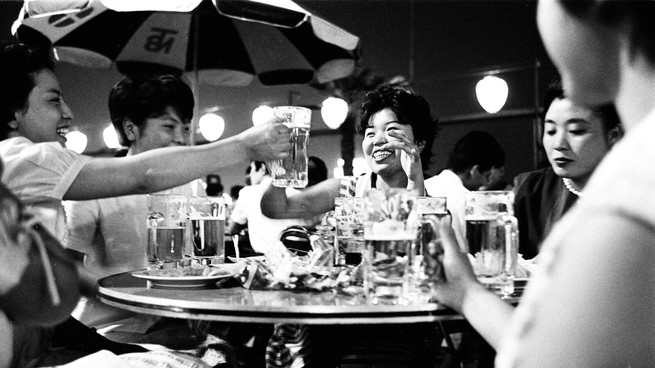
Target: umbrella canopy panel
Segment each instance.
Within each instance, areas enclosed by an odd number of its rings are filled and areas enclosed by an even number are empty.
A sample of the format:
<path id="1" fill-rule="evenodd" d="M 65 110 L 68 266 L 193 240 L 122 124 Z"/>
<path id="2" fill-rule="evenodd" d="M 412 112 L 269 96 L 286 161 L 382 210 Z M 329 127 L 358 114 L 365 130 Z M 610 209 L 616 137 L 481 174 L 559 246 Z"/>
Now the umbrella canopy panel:
<path id="1" fill-rule="evenodd" d="M 296 27 L 279 26 L 235 19 L 245 17 L 234 9 L 239 3 L 255 5 L 255 1 L 229 1 L 231 16 L 221 15 L 211 1 L 204 0 L 191 12 L 141 11 L 122 12 L 109 9 L 101 1 L 95 0 L 80 9 L 61 13 L 46 14 L 23 19 L 18 31 L 19 38 L 24 27 L 33 28 L 50 39 L 61 61 L 91 67 L 109 67 L 113 61 L 122 73 L 149 71 L 178 73 L 187 72 L 198 73 L 198 81 L 216 85 L 236 86 L 249 84 L 256 75 L 263 85 L 304 84 L 315 79 L 322 83 L 351 75 L 357 56 L 358 38 L 317 17 L 309 16 Z M 303 20 L 297 17 L 287 22 Z M 262 19 L 264 13 L 256 15 Z"/>

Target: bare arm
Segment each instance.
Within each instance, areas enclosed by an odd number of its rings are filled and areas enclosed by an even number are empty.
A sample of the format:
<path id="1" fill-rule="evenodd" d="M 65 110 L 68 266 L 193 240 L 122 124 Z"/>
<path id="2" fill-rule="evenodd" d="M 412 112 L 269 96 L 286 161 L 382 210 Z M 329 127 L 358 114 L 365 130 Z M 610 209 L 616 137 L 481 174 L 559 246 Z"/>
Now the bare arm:
<path id="1" fill-rule="evenodd" d="M 518 365 L 522 367 L 655 367 L 655 268 L 652 263 L 655 258 L 655 232 L 651 226 L 635 220 L 615 215 L 602 215 L 592 217 L 576 225 L 575 231 L 568 233 L 555 269 L 552 284 L 539 301 L 531 331 L 521 342 L 520 351 L 530 352 Z"/>
<path id="2" fill-rule="evenodd" d="M 438 285 L 436 290 L 438 301 L 453 308 L 465 317 L 468 321 L 492 347 L 497 348 L 506 327 L 514 311 L 513 307 L 485 288 L 476 278 L 466 254 L 461 253 L 452 228 L 442 225 L 440 232 L 444 248 L 444 266 L 447 281 Z"/>
<path id="3" fill-rule="evenodd" d="M 64 200 L 82 200 L 134 194 L 150 193 L 181 185 L 190 181 L 218 171 L 223 168 L 244 162 L 250 159 L 268 160 L 287 156 L 289 147 L 288 128 L 281 124 L 268 124 L 263 126 L 253 127 L 238 135 L 206 145 L 189 147 L 172 147 L 153 150 L 136 155 L 122 158 L 103 158 L 93 159 L 86 163 L 64 196 Z"/>
<path id="4" fill-rule="evenodd" d="M 340 183 L 340 179 L 329 179 L 305 189 L 287 198 L 287 196 L 284 188 L 275 187 L 271 185 L 267 190 L 262 198 L 261 205 L 262 213 L 266 216 L 272 218 L 306 218 L 316 216 L 324 213 L 334 208 L 334 199 L 339 196 Z"/>

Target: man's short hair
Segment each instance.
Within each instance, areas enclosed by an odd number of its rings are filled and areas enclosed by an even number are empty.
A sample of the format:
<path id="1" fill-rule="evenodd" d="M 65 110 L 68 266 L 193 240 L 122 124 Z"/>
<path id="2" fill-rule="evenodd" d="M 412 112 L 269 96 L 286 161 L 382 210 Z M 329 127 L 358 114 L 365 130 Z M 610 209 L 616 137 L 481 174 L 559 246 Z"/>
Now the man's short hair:
<path id="1" fill-rule="evenodd" d="M 461 173 L 470 169 L 477 164 L 480 171 L 484 172 L 489 170 L 493 167 L 501 167 L 505 165 L 505 152 L 493 135 L 483 131 L 471 131 L 457 141 L 454 148 L 451 152 L 448 159 L 448 168 L 456 173 Z"/>
<path id="2" fill-rule="evenodd" d="M 125 119 L 131 120 L 137 127 L 141 128 L 147 119 L 163 115 L 168 107 L 172 107 L 184 122 L 190 122 L 193 116 L 194 98 L 191 88 L 178 77 L 171 75 L 134 75 L 125 77 L 114 85 L 109 95 L 108 106 L 112 123 L 118 135 L 120 143 L 124 146 L 129 146 L 129 141 L 123 129 L 123 123 Z"/>

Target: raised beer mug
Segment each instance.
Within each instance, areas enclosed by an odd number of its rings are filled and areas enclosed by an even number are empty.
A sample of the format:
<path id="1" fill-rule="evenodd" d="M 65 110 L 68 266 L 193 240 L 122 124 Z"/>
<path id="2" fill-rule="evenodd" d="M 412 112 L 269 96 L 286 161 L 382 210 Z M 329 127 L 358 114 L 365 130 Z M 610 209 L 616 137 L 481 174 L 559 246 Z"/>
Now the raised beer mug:
<path id="1" fill-rule="evenodd" d="M 465 213 L 467 241 L 469 250 L 475 257 L 474 269 L 478 279 L 490 289 L 504 297 L 508 296 L 514 292 L 514 278 L 518 255 L 518 222 L 513 213 L 514 194 L 510 191 L 479 191 L 466 193 L 466 208 Z"/>
<path id="2" fill-rule="evenodd" d="M 291 106 L 279 106 L 273 108 L 274 116 L 284 119 L 284 124 L 290 128 L 290 140 L 291 146 L 289 154 L 286 158 L 272 161 L 267 164 L 272 177 L 272 185 L 279 187 L 288 187 L 303 188 L 307 186 L 308 182 L 308 141 L 311 122 L 311 110 L 305 107 Z"/>

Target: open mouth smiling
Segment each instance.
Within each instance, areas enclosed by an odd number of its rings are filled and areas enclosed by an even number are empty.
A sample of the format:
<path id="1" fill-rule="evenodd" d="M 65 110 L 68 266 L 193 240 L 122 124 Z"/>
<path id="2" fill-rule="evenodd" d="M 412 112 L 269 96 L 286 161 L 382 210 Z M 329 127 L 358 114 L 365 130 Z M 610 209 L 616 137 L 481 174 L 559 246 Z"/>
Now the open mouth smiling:
<path id="1" fill-rule="evenodd" d="M 388 150 L 380 150 L 373 153 L 372 156 L 375 161 L 381 161 L 385 159 L 393 154 L 393 152 Z"/>
<path id="2" fill-rule="evenodd" d="M 56 134 L 64 138 L 65 138 L 68 133 L 69 133 L 70 127 L 68 126 L 61 126 L 56 129 Z"/>

